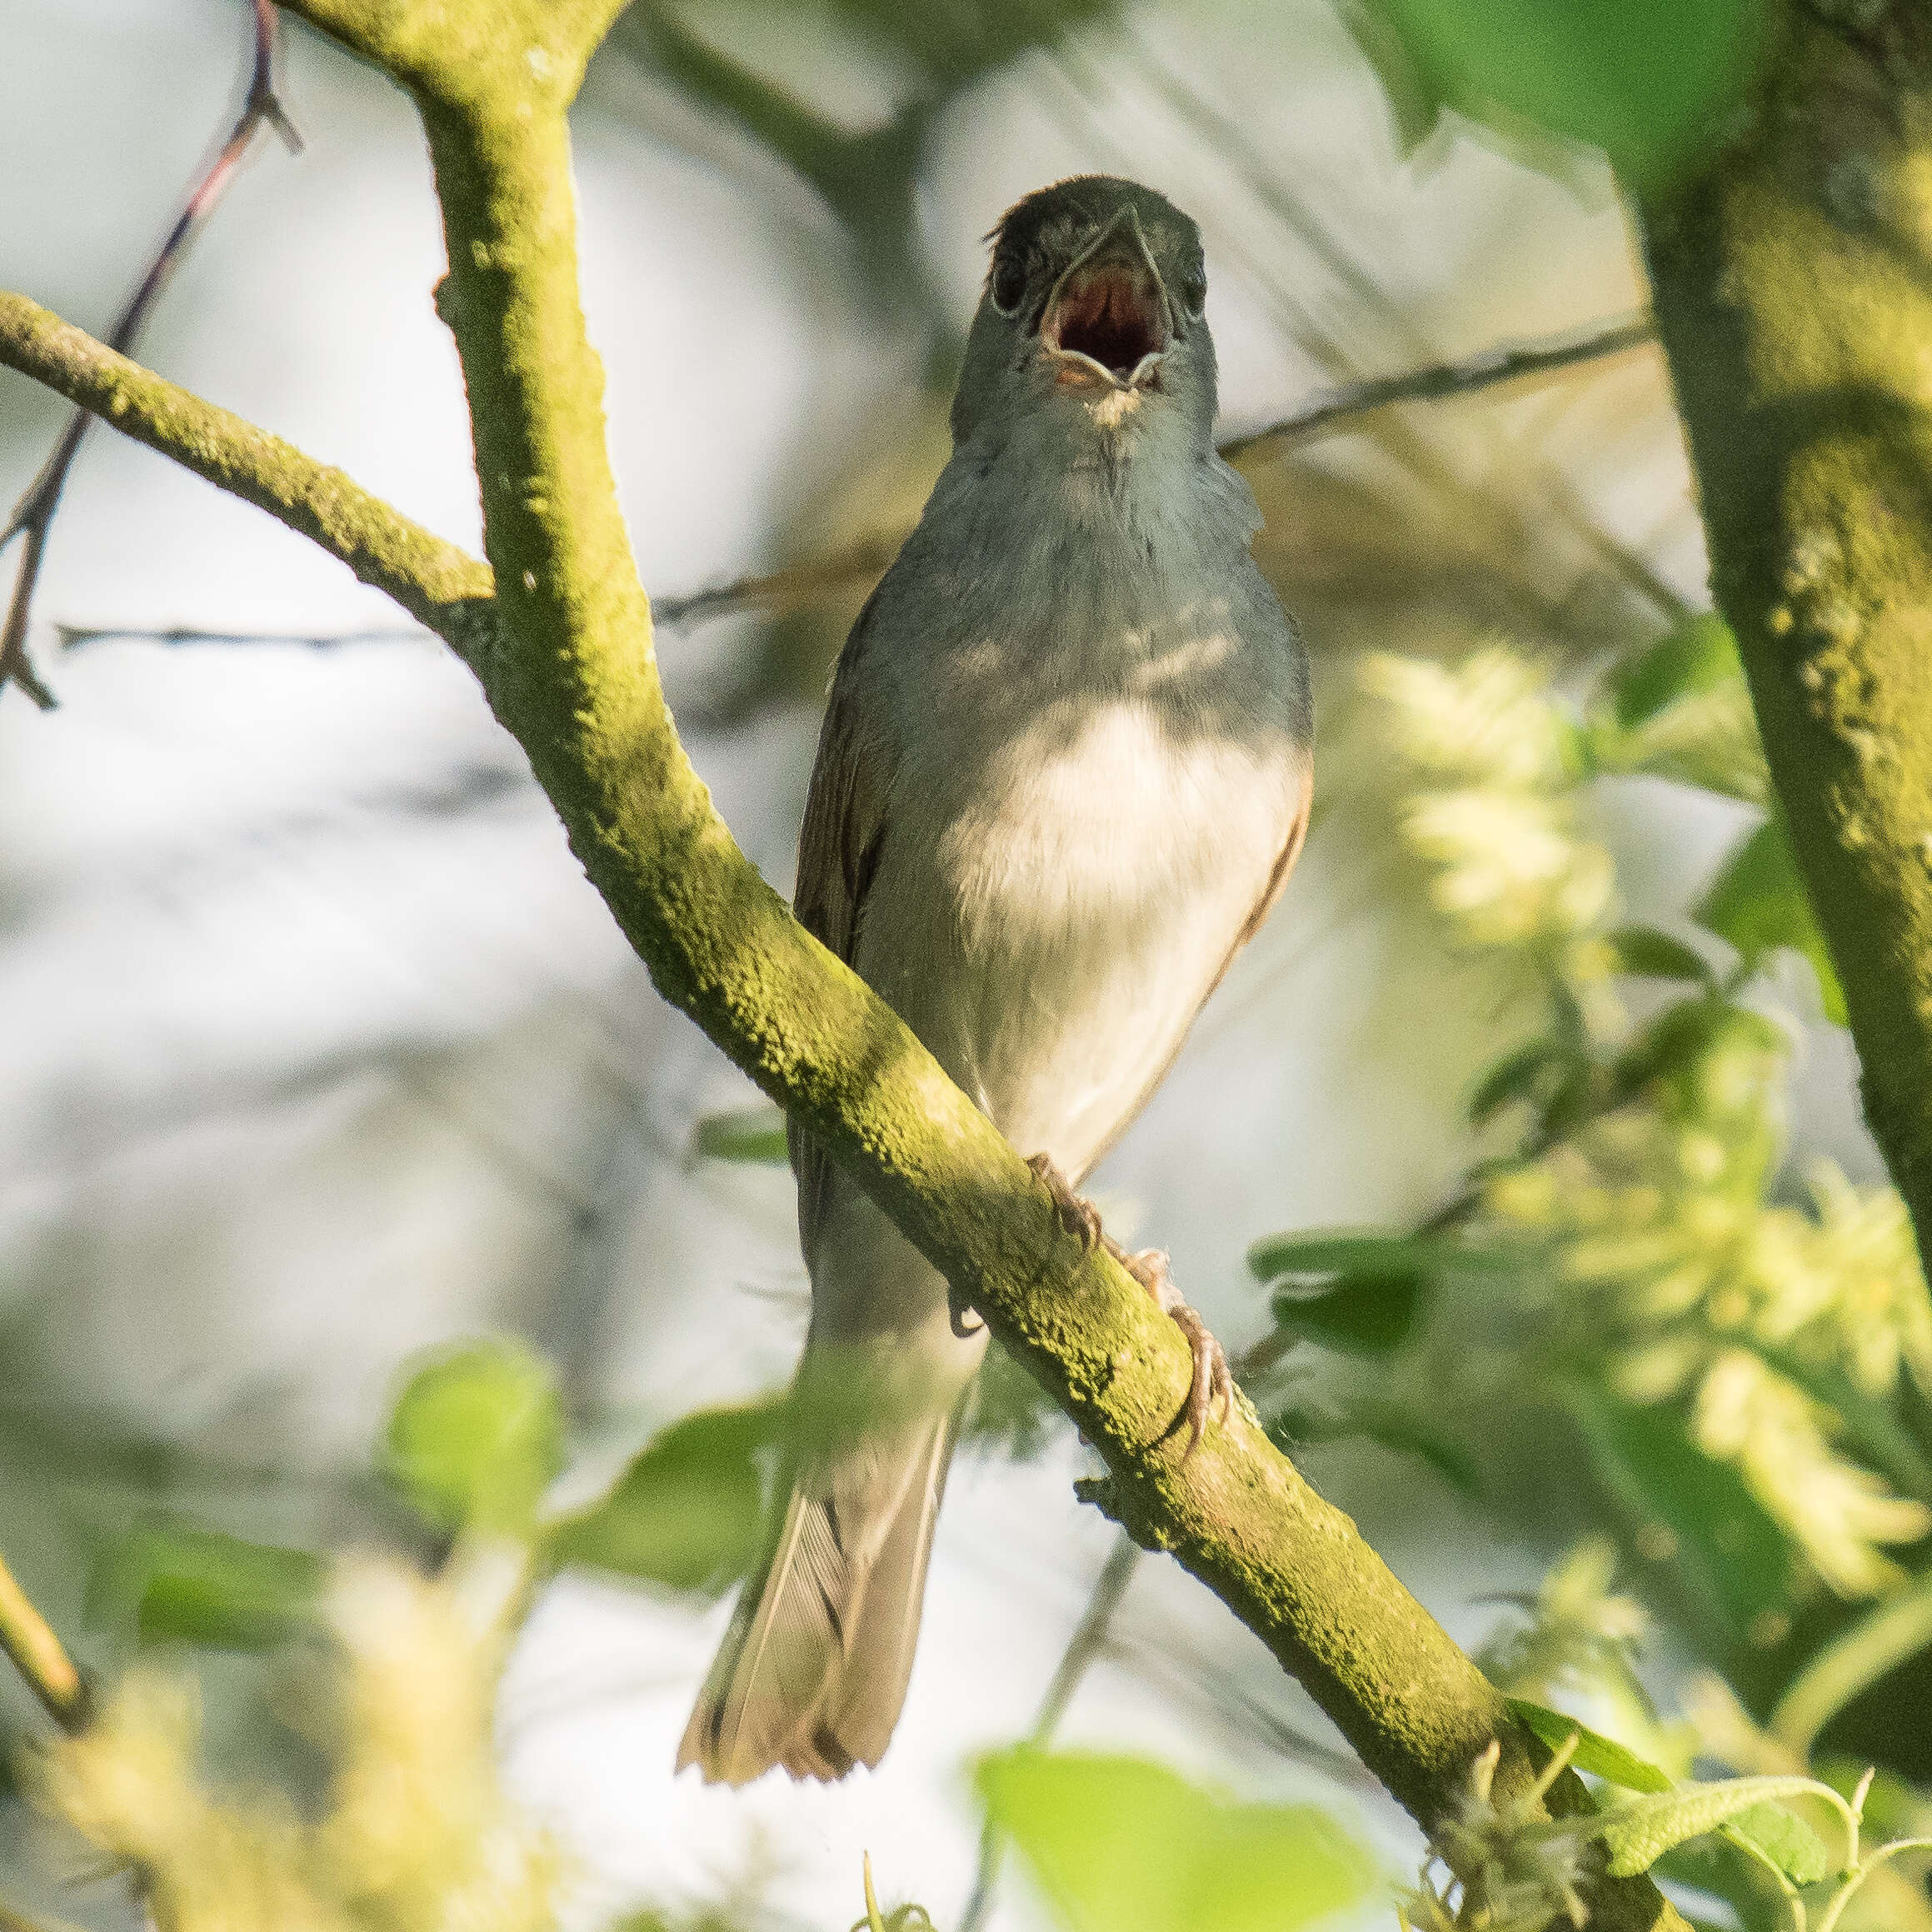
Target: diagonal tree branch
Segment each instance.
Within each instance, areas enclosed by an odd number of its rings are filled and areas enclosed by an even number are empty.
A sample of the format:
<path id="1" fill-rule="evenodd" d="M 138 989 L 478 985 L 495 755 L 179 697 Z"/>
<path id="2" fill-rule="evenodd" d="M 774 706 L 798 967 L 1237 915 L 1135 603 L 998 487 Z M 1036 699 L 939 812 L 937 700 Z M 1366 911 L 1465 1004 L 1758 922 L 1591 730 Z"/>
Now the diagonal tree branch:
<path id="1" fill-rule="evenodd" d="M 220 202 L 260 128 L 272 126 L 292 152 L 299 152 L 302 140 L 274 93 L 273 77 L 278 21 L 272 0 L 249 0 L 252 45 L 250 76 L 242 109 L 227 137 L 190 192 L 174 223 L 106 338 L 117 351 L 131 348 L 194 235 Z M 0 551 L 17 537 L 22 549 L 5 617 L 0 623 L 0 693 L 11 681 L 44 710 L 57 701 L 32 667 L 24 646 L 31 605 L 55 512 L 90 417 L 84 409 L 75 410 L 47 460 L 0 531 Z"/>
<path id="2" fill-rule="evenodd" d="M 340 475 L 106 351 L 18 296 L 0 296 L 0 357 L 308 534 L 458 646 L 559 811 L 575 851 L 662 992 L 830 1149 L 1058 1400 L 1105 1460 L 1108 1475 L 1085 1492 L 1147 1546 L 1169 1550 L 1257 1633 L 1335 1721 L 1368 1766 L 1425 1826 L 1440 1821 L 1465 1792 L 1472 1761 L 1500 1740 L 1499 1794 L 1528 1791 L 1540 1754 L 1469 1659 L 1269 1440 L 1246 1403 L 1189 1458 L 1179 1421 L 1191 1377 L 1186 1343 L 1104 1249 L 1085 1253 L 1027 1166 L 886 1006 L 800 927 L 732 840 L 685 756 L 661 695 L 649 623 L 605 453 L 601 376 L 579 310 L 566 109 L 613 0 L 301 0 L 300 11 L 411 88 L 428 132 L 451 267 L 437 302 L 456 337 L 467 382 L 491 571 L 405 521 Z M 1682 1925 L 1647 1880 L 1595 1877 L 1589 1888 L 1598 1932 Z M 1573 1778 L 1551 1795 L 1568 1809 L 1589 1804 Z"/>

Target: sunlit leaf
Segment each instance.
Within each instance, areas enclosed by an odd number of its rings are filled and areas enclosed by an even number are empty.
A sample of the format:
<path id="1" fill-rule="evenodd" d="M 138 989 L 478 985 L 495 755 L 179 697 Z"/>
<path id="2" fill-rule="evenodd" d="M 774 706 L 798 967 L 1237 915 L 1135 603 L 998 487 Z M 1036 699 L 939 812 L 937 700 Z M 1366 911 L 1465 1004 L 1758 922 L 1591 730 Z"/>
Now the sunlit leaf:
<path id="1" fill-rule="evenodd" d="M 1781 1805 L 1767 1801 L 1756 1804 L 1730 1818 L 1725 1829 L 1730 1836 L 1752 1847 L 1800 1886 L 1817 1883 L 1831 1874 L 1835 1864 L 1824 1842 L 1807 1823 Z"/>
<path id="2" fill-rule="evenodd" d="M 1425 91 L 1510 132 L 1525 122 L 1604 149 L 1620 174 L 1640 190 L 1659 187 L 1720 133 L 1750 77 L 1763 31 L 1765 9 L 1759 0 L 1377 0 L 1374 9 L 1394 23 Z"/>
<path id="3" fill-rule="evenodd" d="M 249 1650 L 272 1646 L 309 1620 L 327 1571 L 324 1560 L 309 1550 L 260 1544 L 182 1522 L 157 1518 L 140 1523 L 110 1552 L 89 1582 L 89 1615 L 117 1620 L 130 1613 L 141 1640 L 187 1643 L 212 1648 Z"/>
<path id="4" fill-rule="evenodd" d="M 698 1157 L 729 1162 L 783 1166 L 788 1159 L 785 1119 L 778 1108 L 767 1106 L 721 1112 L 705 1116 L 696 1123 L 692 1137 L 692 1153 Z"/>
<path id="5" fill-rule="evenodd" d="M 1754 831 L 1731 855 L 1695 913 L 1698 921 L 1735 946 L 1747 971 L 1755 968 L 1766 954 L 1782 946 L 1795 950 L 1810 963 L 1816 976 L 1824 1012 L 1835 1024 L 1847 1024 L 1843 991 L 1797 870 L 1784 827 L 1773 817 Z"/>
<path id="6" fill-rule="evenodd" d="M 1712 612 L 1691 618 L 1660 642 L 1618 668 L 1608 682 L 1619 723 L 1626 729 L 1636 728 L 1685 696 L 1707 691 L 1743 675 L 1734 637 L 1722 618 Z"/>
<path id="7" fill-rule="evenodd" d="M 976 1780 L 991 1818 L 1015 1843 L 1061 1921 L 1074 1932 L 1289 1932 L 1362 1900 L 1375 1875 L 1370 1855 L 1323 1811 L 1305 1805 L 1239 1805 L 1216 1799 L 1161 1765 L 1133 1758 L 1070 1753 L 1050 1755 L 1024 1746 L 986 1759 Z"/>
<path id="8" fill-rule="evenodd" d="M 1643 1799 L 1607 1816 L 1600 1833 L 1609 1853 L 1608 1870 L 1615 1876 L 1630 1876 L 1645 1870 L 1666 1850 L 1745 1815 L 1749 1835 L 1780 1864 L 1782 1854 L 1795 1856 L 1802 1869 L 1810 1870 L 1815 1856 L 1802 1839 L 1764 1825 L 1759 1809 L 1780 1798 L 1817 1795 L 1815 1781 L 1801 1777 L 1753 1777 L 1678 1786 L 1667 1793 Z M 1813 1882 L 1830 1870 L 1830 1860 L 1808 1827 L 1804 1835 L 1823 1860 L 1823 1869 L 1797 1882 Z M 1757 1836 L 1761 1828 L 1770 1842 L 1765 1843 Z"/>
<path id="9" fill-rule="evenodd" d="M 466 1344 L 434 1355 L 408 1378 L 392 1410 L 381 1453 L 383 1471 L 426 1520 L 446 1530 L 472 1529 L 521 1535 L 528 1526 L 540 1498 L 562 1465 L 563 1421 L 548 1365 L 522 1344 L 502 1338 Z"/>
<path id="10" fill-rule="evenodd" d="M 1512 1697 L 1506 1700 L 1512 1714 L 1547 1745 L 1558 1750 L 1573 1736 L 1579 1740 L 1570 1763 L 1576 1770 L 1601 1777 L 1623 1788 L 1652 1795 L 1671 1790 L 1674 1781 L 1662 1770 L 1622 1745 L 1561 1713 L 1524 1699 Z"/>
<path id="11" fill-rule="evenodd" d="M 628 1465 L 604 1497 L 552 1525 L 547 1545 L 555 1560 L 678 1589 L 716 1594 L 746 1573 L 758 1550 L 761 1488 L 756 1454 L 774 1437 L 781 1405 L 770 1402 L 700 1410 L 662 1430 Z"/>

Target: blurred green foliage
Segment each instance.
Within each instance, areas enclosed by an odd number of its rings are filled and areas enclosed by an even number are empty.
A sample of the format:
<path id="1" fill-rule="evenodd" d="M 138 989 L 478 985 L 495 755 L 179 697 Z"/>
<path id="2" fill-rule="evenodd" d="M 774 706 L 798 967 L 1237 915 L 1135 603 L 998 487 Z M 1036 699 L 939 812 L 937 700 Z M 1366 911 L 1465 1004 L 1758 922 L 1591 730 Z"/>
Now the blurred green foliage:
<path id="1" fill-rule="evenodd" d="M 445 1530 L 518 1534 L 533 1520 L 540 1499 L 562 1465 L 562 1418 L 552 1370 L 525 1345 L 503 1339 L 462 1345 L 432 1357 L 408 1376 L 393 1406 L 383 1442 L 382 1467 L 405 1499 L 430 1522 Z"/>
<path id="2" fill-rule="evenodd" d="M 1362 41 L 1379 63 L 1412 132 L 1427 125 L 1445 104 L 1513 134 L 1532 127 L 1601 148 L 1623 180 L 1644 192 L 1660 192 L 1695 157 L 1717 139 L 1740 105 L 1770 23 L 1764 0 L 1361 0 L 1369 23 Z"/>
<path id="3" fill-rule="evenodd" d="M 976 1780 L 990 1816 L 1018 1847 L 1043 1893 L 1072 1932 L 1290 1932 L 1363 1900 L 1375 1879 L 1370 1855 L 1320 1808 L 1305 1805 L 1241 1805 L 1215 1797 L 1163 1765 L 1137 1759 L 1021 1748 L 983 1760 Z"/>

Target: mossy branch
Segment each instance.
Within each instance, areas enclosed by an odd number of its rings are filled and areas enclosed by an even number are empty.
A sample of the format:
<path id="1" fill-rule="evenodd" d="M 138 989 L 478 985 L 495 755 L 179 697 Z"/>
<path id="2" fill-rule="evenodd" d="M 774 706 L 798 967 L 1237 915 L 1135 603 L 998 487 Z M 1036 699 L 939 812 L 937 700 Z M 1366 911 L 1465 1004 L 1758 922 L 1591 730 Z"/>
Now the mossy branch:
<path id="1" fill-rule="evenodd" d="M 1773 781 L 1846 997 L 1870 1122 L 1915 1221 L 1922 1256 L 1932 1249 L 1932 391 L 1927 364 L 1932 318 L 1932 19 L 1921 4 L 1863 7 L 1855 32 L 1845 9 L 1787 4 L 1760 107 L 1746 133 L 1699 177 L 1644 217 L 1657 320 L 1685 424 L 1709 539 L 1713 593 L 1741 647 Z"/>
<path id="2" fill-rule="evenodd" d="M 1490 1739 L 1504 1741 L 1498 1791 L 1528 1787 L 1541 1750 L 1511 1724 L 1495 1690 L 1335 1510 L 1311 1491 L 1244 1405 L 1184 1460 L 1190 1355 L 1176 1330 L 1104 1251 L 1085 1254 L 1026 1165 L 886 1005 L 803 931 L 736 845 L 685 756 L 664 701 L 651 643 L 648 604 L 637 576 L 606 456 L 600 367 L 585 337 L 579 304 L 565 108 L 608 7 L 302 0 L 297 10 L 400 79 L 417 97 L 431 143 L 451 265 L 437 305 L 454 332 L 467 381 L 490 571 L 294 450 L 102 349 L 19 296 L 0 296 L 0 361 L 48 383 L 124 432 L 298 527 L 459 646 L 560 814 L 576 852 L 661 991 L 836 1156 L 986 1319 L 1100 1451 L 1109 1473 L 1092 1497 L 1146 1546 L 1167 1550 L 1211 1587 L 1309 1689 L 1376 1775 L 1425 1826 L 1443 1818 Z M 1648 1881 L 1598 1880 L 1591 1922 L 1605 1931 L 1682 1925 Z M 1588 1802 L 1573 1779 L 1555 1795 L 1566 1806 Z"/>

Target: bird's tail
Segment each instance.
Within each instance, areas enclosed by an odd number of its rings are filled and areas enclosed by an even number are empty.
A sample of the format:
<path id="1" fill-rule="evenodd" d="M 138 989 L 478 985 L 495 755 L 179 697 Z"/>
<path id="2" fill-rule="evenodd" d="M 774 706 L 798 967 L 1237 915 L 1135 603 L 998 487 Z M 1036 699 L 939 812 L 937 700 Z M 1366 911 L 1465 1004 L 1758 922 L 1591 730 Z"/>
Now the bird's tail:
<path id="1" fill-rule="evenodd" d="M 934 1526 L 961 1410 L 951 1410 L 816 1449 L 798 1470 L 766 1572 L 750 1581 L 692 1712 L 679 1751 L 678 1767 L 697 1763 L 706 1781 L 741 1785 L 779 1764 L 794 1778 L 840 1779 L 857 1762 L 875 1766 L 886 1747 L 903 1702 L 914 1655 Z"/>

